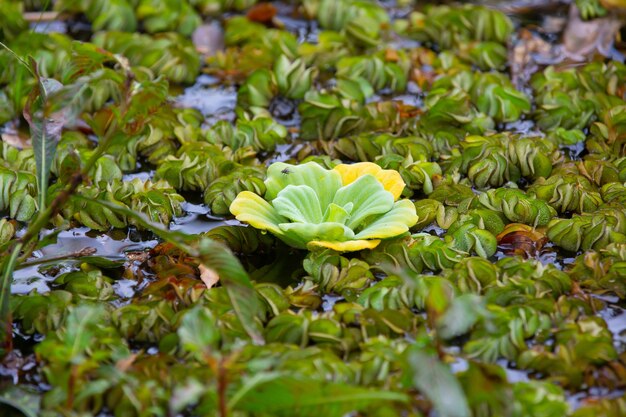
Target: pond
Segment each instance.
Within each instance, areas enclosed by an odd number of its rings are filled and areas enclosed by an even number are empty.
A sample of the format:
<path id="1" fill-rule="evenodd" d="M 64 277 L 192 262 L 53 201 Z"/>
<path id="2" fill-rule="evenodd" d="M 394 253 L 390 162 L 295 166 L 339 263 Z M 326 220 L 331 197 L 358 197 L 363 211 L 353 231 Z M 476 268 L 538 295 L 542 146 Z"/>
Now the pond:
<path id="1" fill-rule="evenodd" d="M 426 2 L 407 0 L 294 0 L 290 1 L 220 0 L 0 1 L 0 355 L 0 416 L 421 416 L 444 417 L 489 416 L 626 416 L 626 235 L 626 4 L 622 0 Z"/>

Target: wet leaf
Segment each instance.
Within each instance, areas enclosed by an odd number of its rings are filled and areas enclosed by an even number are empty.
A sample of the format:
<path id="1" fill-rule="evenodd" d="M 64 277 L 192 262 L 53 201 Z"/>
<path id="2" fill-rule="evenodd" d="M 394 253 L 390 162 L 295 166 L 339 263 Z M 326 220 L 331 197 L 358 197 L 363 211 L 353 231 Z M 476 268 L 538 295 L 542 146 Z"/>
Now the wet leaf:
<path id="1" fill-rule="evenodd" d="M 31 138 L 37 166 L 37 177 L 39 193 L 39 209 L 43 210 L 45 206 L 48 183 L 51 167 L 64 124 L 67 122 L 66 117 L 63 110 L 50 114 L 47 111 L 49 96 L 62 88 L 62 84 L 56 80 L 49 78 L 39 78 L 37 89 L 33 90 L 24 109 L 24 118 L 28 121 L 31 132 Z M 40 100 L 40 108 L 35 110 L 35 101 Z M 34 63 L 33 68 L 36 74 L 38 74 L 36 65 Z"/>
<path id="2" fill-rule="evenodd" d="M 36 417 L 40 411 L 40 399 L 38 395 L 32 392 L 16 387 L 11 388 L 0 391 L 0 411 L 4 417 Z"/>
<path id="3" fill-rule="evenodd" d="M 539 230 L 526 225 L 515 223 L 509 223 L 501 233 L 496 236 L 499 247 L 505 251 L 505 253 L 531 257 L 535 256 L 548 241 L 548 238 Z"/>
<path id="4" fill-rule="evenodd" d="M 417 346 L 413 346 L 406 350 L 404 359 L 405 363 L 405 378 L 431 402 L 438 415 L 442 417 L 469 417 L 471 414 L 467 401 L 459 383 L 448 367 L 437 359 L 434 355 L 427 353 Z"/>
<path id="5" fill-rule="evenodd" d="M 286 416 L 296 414 L 303 417 L 324 415 L 331 417 L 340 417 L 350 412 L 364 410 L 368 407 L 383 404 L 387 402 L 407 402 L 407 397 L 401 393 L 382 390 L 370 390 L 344 384 L 330 383 L 277 373 L 258 374 L 248 379 L 242 388 L 234 396 L 229 403 L 230 409 L 252 412 L 268 413 L 277 416 Z"/>

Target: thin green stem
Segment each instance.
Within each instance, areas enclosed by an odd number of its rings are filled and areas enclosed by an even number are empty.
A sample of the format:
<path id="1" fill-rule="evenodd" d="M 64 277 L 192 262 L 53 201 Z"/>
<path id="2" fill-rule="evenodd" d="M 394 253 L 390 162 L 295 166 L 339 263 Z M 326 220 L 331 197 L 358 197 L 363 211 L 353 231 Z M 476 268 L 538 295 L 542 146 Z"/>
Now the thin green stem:
<path id="1" fill-rule="evenodd" d="M 39 26 L 41 23 L 44 14 L 50 4 L 50 0 L 46 0 L 42 8 L 39 19 L 35 25 L 34 26 L 32 31 L 34 32 L 35 27 Z M 50 24 L 50 22 L 47 22 L 46 25 L 43 30 L 46 31 L 48 28 Z"/>
<path id="2" fill-rule="evenodd" d="M 5 353 L 10 351 L 12 347 L 12 321 L 9 301 L 10 297 L 10 289 L 14 270 L 16 266 L 18 258 L 23 246 L 22 242 L 18 242 L 13 249 L 9 258 L 5 261 L 3 270 L 2 279 L 0 283 L 0 358 Z"/>
<path id="3" fill-rule="evenodd" d="M 0 309 L 2 309 L 7 299 L 5 298 L 6 290 L 13 274 L 16 264 L 18 258 L 21 251 L 23 247 L 23 244 L 18 242 L 13 249 L 9 258 L 5 261 L 5 265 L 4 271 L 2 277 L 2 281 L 0 285 Z"/>
<path id="4" fill-rule="evenodd" d="M 91 247 L 87 247 L 79 251 L 70 253 L 66 253 L 58 256 L 43 258 L 38 258 L 31 261 L 24 260 L 24 261 L 21 260 L 15 268 L 18 269 L 26 268 L 38 265 L 48 264 L 48 263 L 67 260 L 85 257 L 93 255 L 96 251 L 96 249 Z"/>
<path id="5" fill-rule="evenodd" d="M 6 45 L 4 43 L 0 42 L 0 46 L 4 48 L 16 58 L 22 65 L 28 69 L 32 76 L 36 78 L 36 75 L 32 69 L 24 59 L 18 55 L 10 48 Z"/>

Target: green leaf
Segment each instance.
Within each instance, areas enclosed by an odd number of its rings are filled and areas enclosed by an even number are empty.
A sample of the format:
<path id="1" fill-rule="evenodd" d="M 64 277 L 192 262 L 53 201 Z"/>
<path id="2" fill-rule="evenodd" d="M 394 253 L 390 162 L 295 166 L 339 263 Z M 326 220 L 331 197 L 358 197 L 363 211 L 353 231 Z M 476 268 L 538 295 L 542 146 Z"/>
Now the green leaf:
<path id="1" fill-rule="evenodd" d="M 243 191 L 235 198 L 230 207 L 231 214 L 234 214 L 239 221 L 246 222 L 258 229 L 267 230 L 276 235 L 281 237 L 282 233 L 277 224 L 287 222 L 287 219 L 279 214 L 275 208 L 261 197 L 254 193 L 249 191 Z"/>
<path id="2" fill-rule="evenodd" d="M 361 411 L 370 406 L 391 402 L 407 402 L 408 398 L 405 394 L 389 391 L 369 389 L 319 380 L 308 379 L 277 373 L 259 373 L 245 382 L 229 403 L 231 410 L 253 412 L 260 415 L 283 416 L 316 417 L 320 416 L 331 417 L 340 417 L 355 411 Z"/>
<path id="3" fill-rule="evenodd" d="M 0 392 L 0 414 L 4 417 L 36 417 L 39 413 L 40 404 L 39 403 L 40 400 L 38 395 L 16 386 L 8 386 L 10 387 Z"/>
<path id="4" fill-rule="evenodd" d="M 197 306 L 185 313 L 178 331 L 179 338 L 184 349 L 193 353 L 210 354 L 211 350 L 217 348 L 220 339 L 220 335 L 216 325 L 216 319 L 208 308 Z"/>
<path id="5" fill-rule="evenodd" d="M 323 220 L 324 222 L 328 222 L 345 223 L 347 219 L 348 219 L 353 208 L 353 203 L 348 203 L 344 208 L 334 203 L 331 203 L 326 209 Z"/>
<path id="6" fill-rule="evenodd" d="M 71 361 L 78 360 L 83 360 L 82 356 L 84 352 L 91 344 L 94 333 L 93 328 L 105 312 L 103 306 L 82 305 L 75 308 L 67 318 L 66 331 L 64 337 L 64 345 L 72 348 L 68 352 Z"/>
<path id="7" fill-rule="evenodd" d="M 439 417 L 470 417 L 471 413 L 464 393 L 458 381 L 452 373 L 448 366 L 439 361 L 436 356 L 426 353 L 423 349 L 415 345 L 405 351 L 405 370 L 407 378 L 411 381 L 412 385 L 426 396 L 432 403 Z"/>
<path id="8" fill-rule="evenodd" d="M 306 185 L 290 185 L 279 192 L 277 197 L 272 201 L 272 205 L 275 207 L 279 214 L 290 219 L 292 222 L 311 223 L 320 223 L 322 220 L 322 211 L 318 197 L 310 186 Z"/>
<path id="9" fill-rule="evenodd" d="M 483 299 L 475 294 L 463 294 L 453 299 L 445 312 L 437 318 L 436 326 L 439 336 L 445 339 L 449 339 L 460 336 L 466 333 L 483 317 L 488 315 Z"/>
<path id="10" fill-rule="evenodd" d="M 383 185 L 372 175 L 368 174 L 362 176 L 355 181 L 346 186 L 339 189 L 334 197 L 333 203 L 343 207 L 350 203 L 354 204 L 347 226 L 354 229 L 360 225 L 363 220 L 370 216 L 380 214 L 386 213 L 392 209 L 394 203 L 392 194 L 384 189 Z"/>
<path id="11" fill-rule="evenodd" d="M 338 190 L 333 202 L 339 206 L 344 207 L 351 203 L 354 205 L 350 215 L 347 226 L 353 229 L 357 228 L 363 220 L 370 216 L 378 214 L 387 213 L 393 206 L 393 194 L 386 190 L 380 182 L 372 175 L 368 174 L 360 177 L 355 181 Z"/>
<path id="12" fill-rule="evenodd" d="M 212 269 L 219 275 L 221 284 L 225 287 L 234 310 L 241 324 L 253 341 L 258 344 L 262 344 L 264 341 L 261 333 L 262 331 L 260 322 L 257 320 L 257 316 L 261 314 L 262 306 L 246 271 L 238 260 L 227 247 L 218 242 L 205 238 L 200 240 L 198 256 L 206 266 Z"/>
<path id="13" fill-rule="evenodd" d="M 0 248 L 11 240 L 15 234 L 16 230 L 16 226 L 15 223 L 3 218 L 4 219 L 0 219 Z"/>
<path id="14" fill-rule="evenodd" d="M 305 248 L 308 242 L 320 240 L 325 241 L 337 241 L 342 242 L 347 240 L 354 239 L 354 234 L 352 230 L 340 223 L 327 222 L 318 224 L 306 223 L 283 223 L 279 225 L 284 234 L 289 237 L 300 242 L 300 248 Z"/>
<path id="15" fill-rule="evenodd" d="M 384 215 L 368 225 L 354 237 L 357 239 L 385 238 L 397 236 L 405 232 L 418 221 L 414 204 L 409 200 L 400 200 L 394 204 L 392 209 Z"/>
<path id="16" fill-rule="evenodd" d="M 38 84 L 36 89 L 29 95 L 28 100 L 24 108 L 24 117 L 27 121 L 30 127 L 31 135 L 37 170 L 37 178 L 39 190 L 39 210 L 43 210 L 45 206 L 47 189 L 49 176 L 56 149 L 60 140 L 62 129 L 65 123 L 65 112 L 61 110 L 48 115 L 46 111 L 48 97 L 56 91 L 60 90 L 63 86 L 59 81 L 49 78 L 45 78 L 39 77 L 36 65 L 32 64 L 38 77 Z M 38 97 L 41 103 L 41 109 L 38 111 L 34 111 L 33 106 Z"/>
<path id="17" fill-rule="evenodd" d="M 313 188 L 320 201 L 320 206 L 324 208 L 328 207 L 337 191 L 342 186 L 340 174 L 333 170 L 328 170 L 314 162 L 310 162 L 295 166 L 279 162 L 271 165 L 268 169 L 267 173 L 265 198 L 270 201 L 277 197 L 279 192 L 289 185 L 307 185 Z"/>
<path id="18" fill-rule="evenodd" d="M 9 216 L 19 221 L 27 221 L 32 218 L 37 208 L 37 204 L 34 198 L 30 195 L 26 189 L 22 189 L 16 191 L 11 194 L 11 199 L 9 203 Z"/>

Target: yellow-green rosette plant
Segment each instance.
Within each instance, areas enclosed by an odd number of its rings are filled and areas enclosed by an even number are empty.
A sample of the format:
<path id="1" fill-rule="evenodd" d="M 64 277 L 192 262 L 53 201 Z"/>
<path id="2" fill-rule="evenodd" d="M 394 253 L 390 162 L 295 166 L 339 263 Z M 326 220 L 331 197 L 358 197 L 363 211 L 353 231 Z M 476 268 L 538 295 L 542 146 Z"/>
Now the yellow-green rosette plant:
<path id="1" fill-rule="evenodd" d="M 297 165 L 292 165 L 278 162 L 270 165 L 265 182 L 266 190 L 264 198 L 252 192 L 242 191 L 229 207 L 238 220 L 245 222 L 258 229 L 267 230 L 289 245 L 301 249 L 329 248 L 341 252 L 355 251 L 375 248 L 382 239 L 394 237 L 406 233 L 418 220 L 414 204 L 408 199 L 398 200 L 405 185 L 399 173 L 393 170 L 384 170 L 378 165 L 367 162 L 348 165 L 342 164 L 329 170 L 313 162 Z"/>

